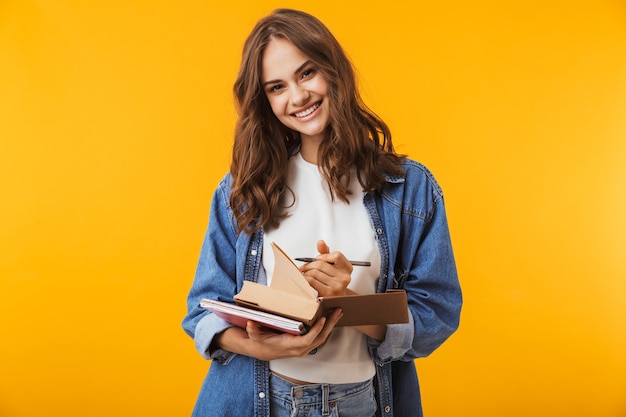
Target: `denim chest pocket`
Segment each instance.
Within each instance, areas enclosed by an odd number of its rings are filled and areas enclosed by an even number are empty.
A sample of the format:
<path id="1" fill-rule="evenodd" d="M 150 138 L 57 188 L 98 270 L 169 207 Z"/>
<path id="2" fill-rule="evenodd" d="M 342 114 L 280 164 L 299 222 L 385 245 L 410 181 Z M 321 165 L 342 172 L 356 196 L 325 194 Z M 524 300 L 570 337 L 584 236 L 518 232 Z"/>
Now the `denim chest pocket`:
<path id="1" fill-rule="evenodd" d="M 400 265 L 399 265 L 394 268 L 394 271 L 392 283 L 393 289 L 402 289 L 409 274 L 409 270 L 405 268 Z"/>

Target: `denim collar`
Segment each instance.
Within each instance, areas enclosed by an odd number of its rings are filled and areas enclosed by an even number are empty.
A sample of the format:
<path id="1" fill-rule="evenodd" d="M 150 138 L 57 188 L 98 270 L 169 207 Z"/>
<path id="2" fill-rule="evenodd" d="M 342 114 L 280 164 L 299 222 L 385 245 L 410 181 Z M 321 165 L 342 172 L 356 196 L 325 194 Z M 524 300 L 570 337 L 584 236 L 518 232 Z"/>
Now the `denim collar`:
<path id="1" fill-rule="evenodd" d="M 404 183 L 405 181 L 405 177 L 403 176 L 389 175 L 385 174 L 385 180 L 390 183 Z"/>

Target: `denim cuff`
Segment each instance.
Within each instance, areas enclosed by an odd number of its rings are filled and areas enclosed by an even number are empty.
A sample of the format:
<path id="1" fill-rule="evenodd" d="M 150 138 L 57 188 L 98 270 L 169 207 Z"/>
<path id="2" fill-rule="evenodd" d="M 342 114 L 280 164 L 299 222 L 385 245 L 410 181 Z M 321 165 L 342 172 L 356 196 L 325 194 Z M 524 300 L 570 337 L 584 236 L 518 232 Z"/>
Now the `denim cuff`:
<path id="1" fill-rule="evenodd" d="M 216 335 L 233 326 L 222 319 L 211 313 L 209 313 L 199 321 L 195 328 L 194 337 L 194 341 L 196 348 L 201 355 L 206 359 L 214 360 L 223 364 L 228 364 L 236 354 L 220 349 L 210 350 L 211 343 Z"/>
<path id="2" fill-rule="evenodd" d="M 387 362 L 400 359 L 411 349 L 414 336 L 414 323 L 412 315 L 409 312 L 409 322 L 400 324 L 388 324 L 385 338 L 381 343 L 370 338 L 370 345 L 372 348 L 376 362 Z"/>

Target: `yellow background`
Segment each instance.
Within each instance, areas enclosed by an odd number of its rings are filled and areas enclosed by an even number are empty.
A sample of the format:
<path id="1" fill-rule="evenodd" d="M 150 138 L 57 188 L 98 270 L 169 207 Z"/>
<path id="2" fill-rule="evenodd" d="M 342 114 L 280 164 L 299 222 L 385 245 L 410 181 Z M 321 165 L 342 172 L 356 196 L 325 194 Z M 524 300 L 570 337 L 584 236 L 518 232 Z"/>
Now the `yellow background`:
<path id="1" fill-rule="evenodd" d="M 626 9 L 625 1 L 370 1 L 136 1 L 2 0 L 0 12 L 0 417 L 82 416 L 188 416 L 207 367 L 179 326 L 205 228 L 212 190 L 228 168 L 234 117 L 231 92 L 243 40 L 256 20 L 277 6 L 301 7 L 321 18 L 338 37 L 357 67 L 365 99 L 391 126 L 398 150 L 430 166 L 444 188 L 465 301 L 460 330 L 430 358 L 417 360 L 427 417 L 574 416 L 621 417 L 626 415 Z"/>

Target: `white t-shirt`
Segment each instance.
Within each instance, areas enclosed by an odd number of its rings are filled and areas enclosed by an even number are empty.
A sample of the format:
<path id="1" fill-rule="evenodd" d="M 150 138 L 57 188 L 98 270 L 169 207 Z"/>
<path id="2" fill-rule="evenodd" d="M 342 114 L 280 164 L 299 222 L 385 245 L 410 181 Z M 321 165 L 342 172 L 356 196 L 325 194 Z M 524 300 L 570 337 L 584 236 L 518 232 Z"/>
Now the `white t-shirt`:
<path id="1" fill-rule="evenodd" d="M 327 243 L 331 251 L 340 251 L 350 260 L 371 261 L 371 267 L 354 266 L 348 288 L 360 294 L 374 293 L 380 269 L 380 256 L 374 232 L 367 212 L 363 204 L 363 190 L 353 170 L 350 186 L 349 205 L 338 199 L 332 202 L 329 188 L 319 172 L 317 165 L 306 162 L 299 153 L 289 159 L 289 170 L 287 184 L 296 196 L 294 202 L 291 193 L 286 191 L 284 204 L 290 216 L 282 220 L 279 228 L 265 231 L 262 261 L 270 284 L 275 262 L 270 243 L 275 242 L 292 257 L 317 257 L 317 241 L 321 239 Z M 366 381 L 375 375 L 375 367 L 368 351 L 366 337 L 351 327 L 341 327 L 334 329 L 326 344 L 318 350 L 316 354 L 300 358 L 290 358 L 270 361 L 270 370 L 294 379 L 315 383 L 349 383 Z"/>

